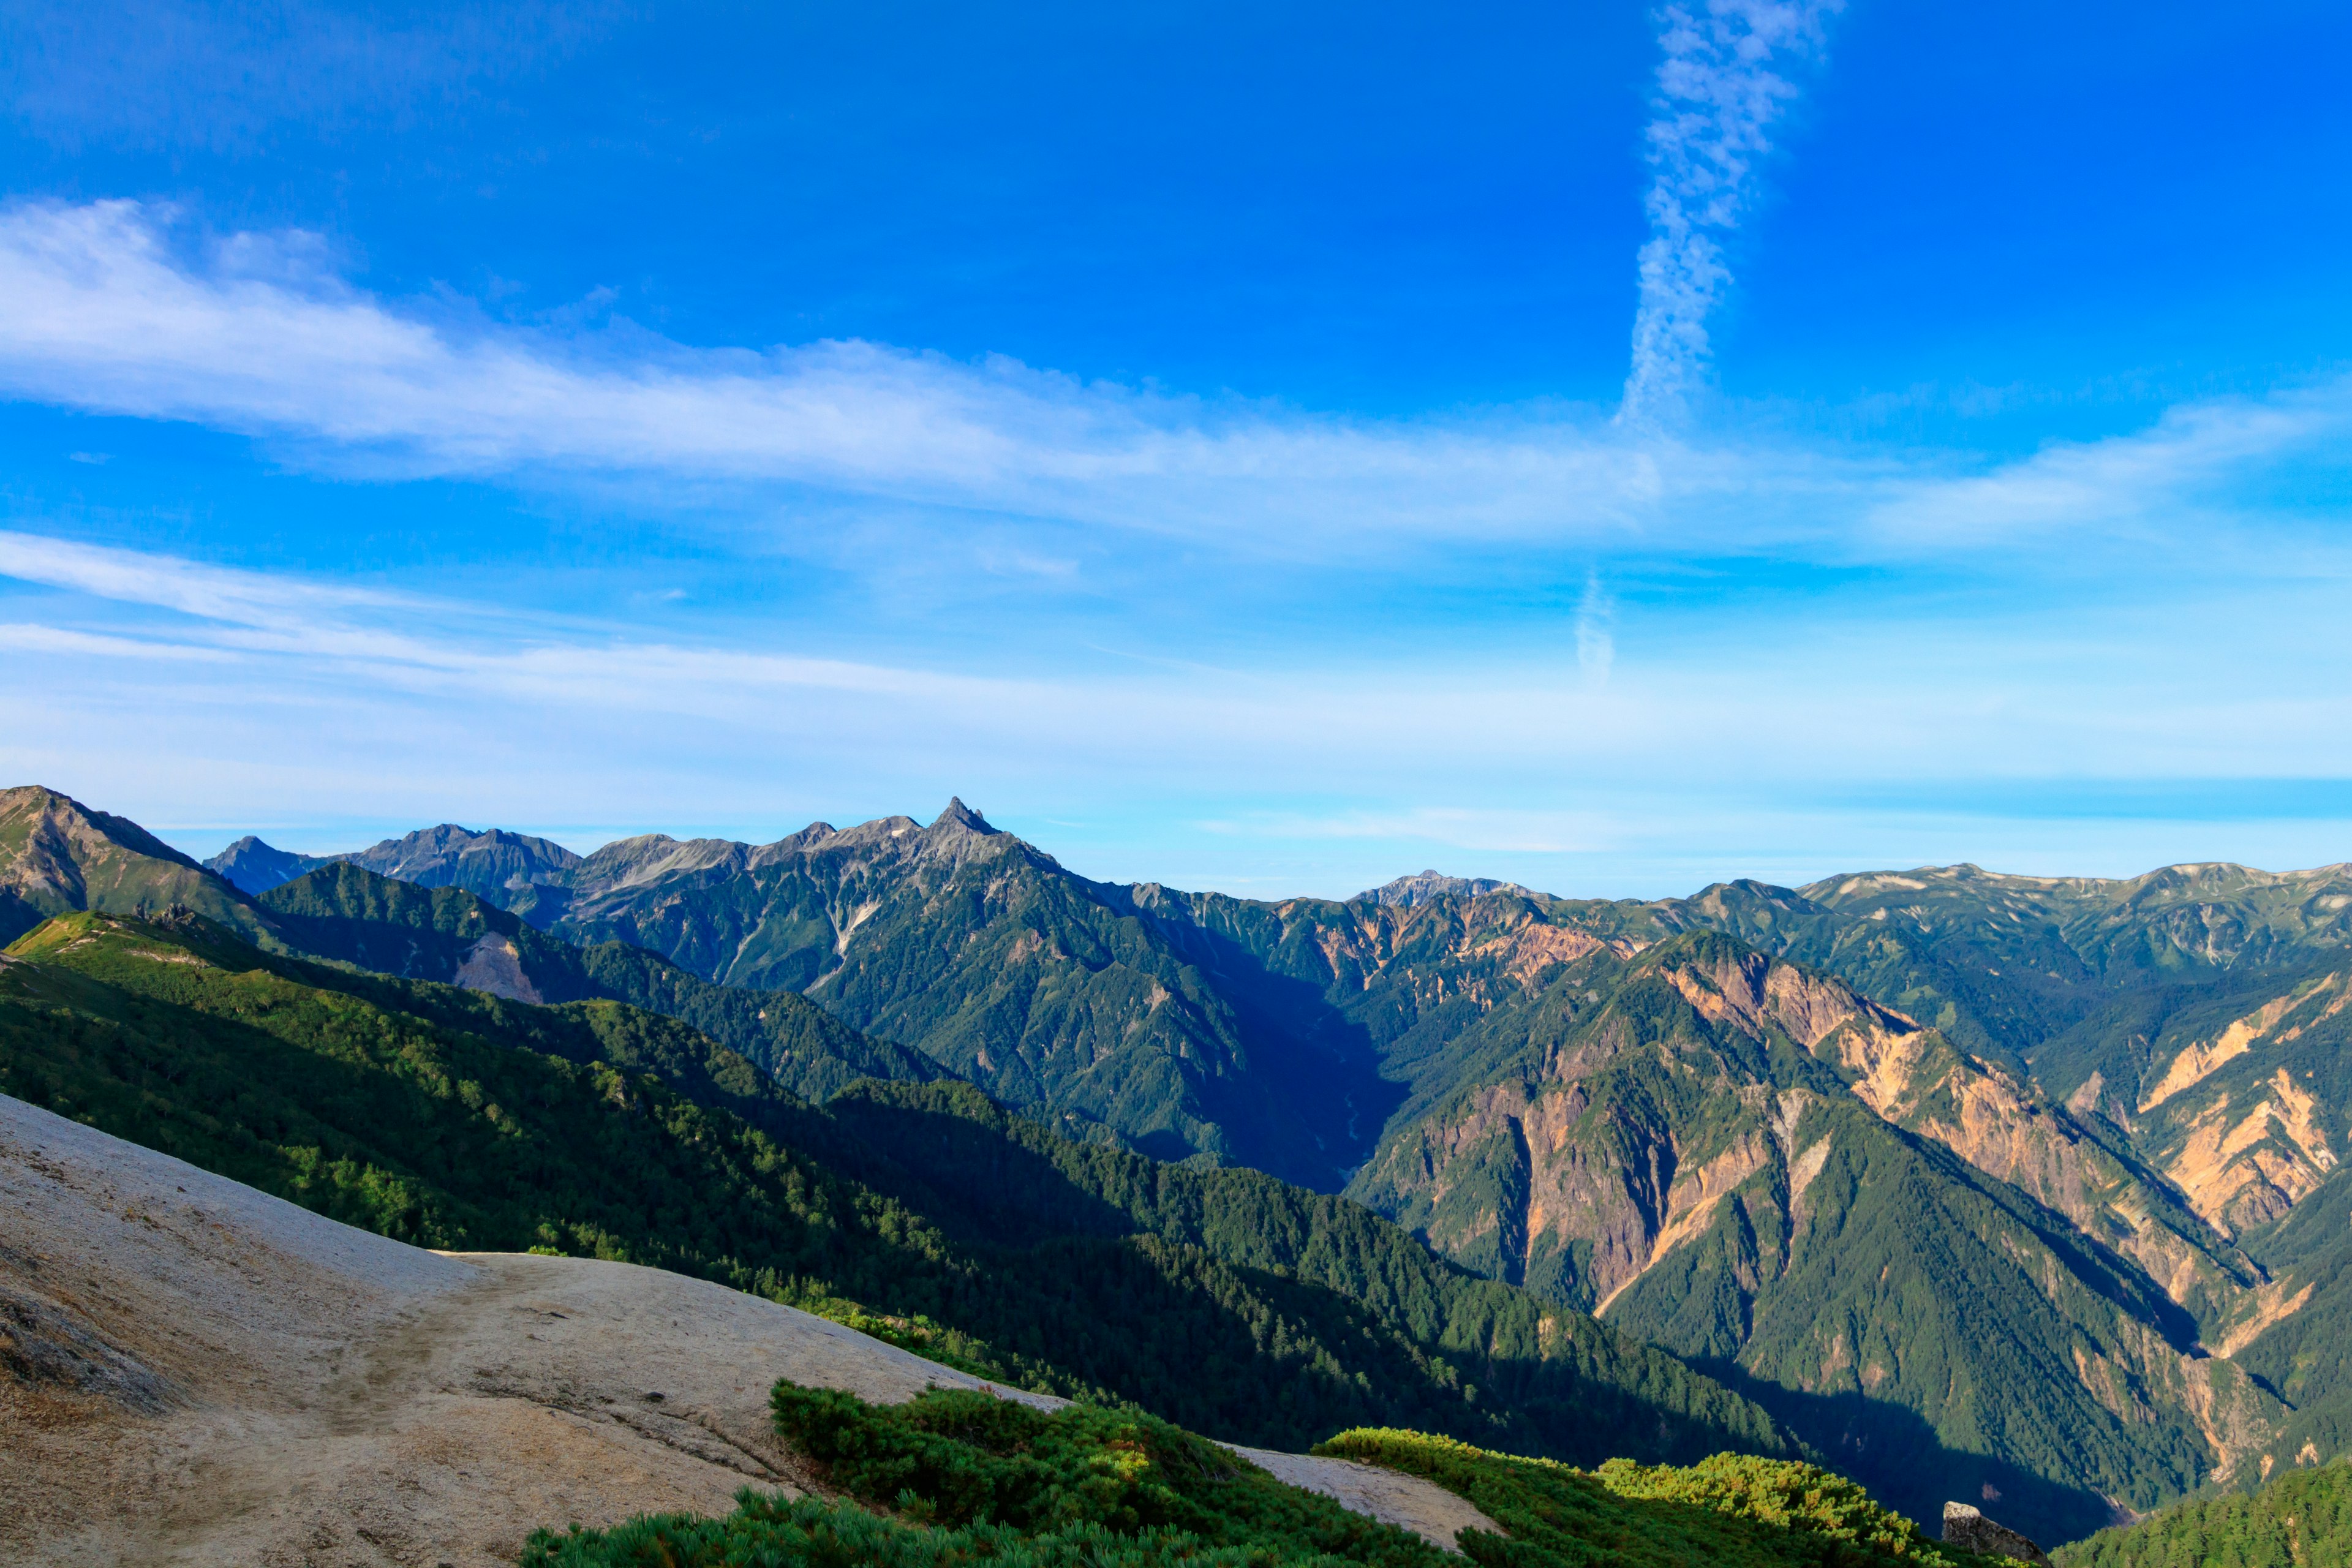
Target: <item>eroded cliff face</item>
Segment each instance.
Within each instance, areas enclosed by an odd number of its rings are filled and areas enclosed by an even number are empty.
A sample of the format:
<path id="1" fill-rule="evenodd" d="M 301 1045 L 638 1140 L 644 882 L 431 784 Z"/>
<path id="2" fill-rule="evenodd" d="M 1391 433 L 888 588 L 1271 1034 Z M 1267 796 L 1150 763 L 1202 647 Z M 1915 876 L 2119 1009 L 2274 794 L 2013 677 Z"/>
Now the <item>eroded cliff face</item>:
<path id="1" fill-rule="evenodd" d="M 2258 1385 L 2198 1344 L 2197 1323 L 2230 1317 L 2261 1274 L 2132 1157 L 2128 1143 L 2043 1099 L 2032 1085 L 1826 976 L 1713 937 L 1677 939 L 1639 955 L 1537 976 L 1520 1007 L 1559 1022 L 1504 1069 L 1391 1133 L 1349 1193 L 1417 1229 L 1443 1252 L 1562 1301 L 1591 1309 L 1704 1364 L 1729 1363 L 1815 1400 L 1858 1396 L 1915 1410 L 1950 1441 L 2001 1448 L 2010 1439 L 1978 1428 L 1988 1387 L 2014 1376 L 2053 1388 L 2049 1454 L 2105 1430 L 2137 1455 L 2109 1474 L 2169 1472 L 2182 1488 L 2238 1465 L 2274 1435 L 2283 1408 Z M 1985 1178 L 1971 1184 L 1937 1161 L 1956 1158 Z M 1575 989 L 1577 1006 L 1542 1007 L 1561 986 Z"/>
<path id="2" fill-rule="evenodd" d="M 1777 1163 L 1790 1168 L 1794 1152 L 1768 1137 L 1767 1089 L 1729 1060 L 1682 1059 L 1680 1072 L 1725 1098 L 1694 1148 L 1687 1131 L 1612 1103 L 1595 1112 L 1584 1081 L 1623 1049 L 1624 1034 L 1602 1029 L 1549 1055 L 1538 1073 L 1486 1086 L 1453 1117 L 1435 1120 L 1377 1163 L 1363 1186 L 1393 1192 L 1403 1212 L 1428 1215 L 1433 1238 L 1462 1256 L 1493 1247 L 1507 1277 L 1536 1280 L 1600 1308 L 1696 1228 L 1721 1194 Z M 1783 1037 L 1836 1070 L 1853 1095 L 1885 1121 L 1943 1145 L 1987 1174 L 2013 1184 L 2133 1261 L 2200 1321 L 2230 1312 L 2239 1293 L 2260 1283 L 2260 1272 L 2201 1216 L 2080 1119 L 2010 1072 L 1954 1048 L 1939 1033 L 1859 996 L 1840 982 L 1752 952 L 1730 951 L 1661 968 L 1656 975 L 1703 1019 L 1758 1045 Z M 1525 1192 L 1523 1215 L 1488 1210 L 1483 1200 L 1508 1189 Z"/>
<path id="3" fill-rule="evenodd" d="M 2234 1237 L 2282 1219 L 2320 1185 L 2343 1160 L 2347 1134 L 2346 1091 L 2351 1089 L 2352 972 L 2335 971 L 2293 984 L 2261 1003 L 2221 1019 L 2198 1018 L 2154 1043 L 2152 1062 L 2136 1108 L 2137 1138 L 2195 1211 L 2223 1233 Z"/>
<path id="4" fill-rule="evenodd" d="M 1956 1048 L 1936 1030 L 1895 1027 L 1860 1016 L 1832 1030 L 1812 1049 L 1851 1079 L 1853 1092 L 1885 1121 L 1944 1145 L 1983 1173 L 2014 1186 L 2067 1217 L 2078 1230 L 2126 1256 L 2201 1323 L 2233 1311 L 2239 1294 L 2260 1284 L 2260 1271 L 2221 1232 L 2135 1159 L 2126 1140 L 2108 1137 L 2069 1108 L 2051 1103 L 2027 1079 Z"/>

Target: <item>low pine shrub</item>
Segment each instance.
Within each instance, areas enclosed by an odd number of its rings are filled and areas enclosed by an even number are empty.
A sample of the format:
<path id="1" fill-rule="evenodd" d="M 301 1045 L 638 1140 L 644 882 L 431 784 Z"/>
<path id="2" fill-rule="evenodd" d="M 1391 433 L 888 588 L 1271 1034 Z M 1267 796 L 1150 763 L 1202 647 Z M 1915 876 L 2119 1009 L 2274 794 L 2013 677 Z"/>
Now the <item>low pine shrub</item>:
<path id="1" fill-rule="evenodd" d="M 521 1568 L 950 1568 L 983 1563 L 1014 1568 L 1441 1568 L 1446 1559 L 1417 1536 L 1350 1512 L 1329 1500 L 1284 1485 L 1227 1450 L 1150 1416 L 1077 1404 L 1049 1413 L 971 1390 L 934 1390 L 904 1405 L 876 1406 L 850 1394 L 779 1383 L 772 1398 L 779 1433 L 852 1500 L 790 1500 L 746 1489 L 729 1517 L 650 1516 L 608 1531 L 541 1531 L 530 1542 Z"/>
<path id="2" fill-rule="evenodd" d="M 1991 1568 L 2009 1560 L 1982 1558 L 1931 1542 L 1912 1521 L 1879 1507 L 1857 1483 L 1811 1465 L 1723 1453 L 1689 1467 L 1647 1467 L 1619 1458 L 1589 1472 L 1552 1461 L 1494 1454 L 1444 1437 L 1389 1429 L 1357 1429 L 1333 1437 L 1314 1451 L 1422 1475 L 1472 1502 L 1504 1528 L 1508 1538 L 1465 1531 L 1462 1550 L 1483 1568 L 1684 1568 L 1699 1563 L 1736 1568 Z"/>

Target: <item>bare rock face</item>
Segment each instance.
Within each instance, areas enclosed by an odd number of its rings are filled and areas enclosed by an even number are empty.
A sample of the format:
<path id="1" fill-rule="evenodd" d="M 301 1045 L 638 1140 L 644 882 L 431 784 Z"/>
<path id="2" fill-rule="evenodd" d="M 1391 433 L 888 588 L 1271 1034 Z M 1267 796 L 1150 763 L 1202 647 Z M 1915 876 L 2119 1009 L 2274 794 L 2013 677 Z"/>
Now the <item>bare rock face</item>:
<path id="1" fill-rule="evenodd" d="M 1381 905 L 1414 908 L 1448 897 L 1473 899 L 1496 891 L 1528 895 L 1529 890 L 1515 883 L 1493 879 L 1449 877 L 1433 868 L 1412 876 L 1400 877 L 1380 887 L 1357 893 L 1349 902 L 1370 900 Z"/>
<path id="2" fill-rule="evenodd" d="M 1944 1511 L 1943 1542 L 1969 1552 L 2006 1557 L 2048 1568 L 2051 1561 L 2036 1542 L 1985 1516 L 1977 1507 L 1955 1501 L 1947 1501 Z"/>

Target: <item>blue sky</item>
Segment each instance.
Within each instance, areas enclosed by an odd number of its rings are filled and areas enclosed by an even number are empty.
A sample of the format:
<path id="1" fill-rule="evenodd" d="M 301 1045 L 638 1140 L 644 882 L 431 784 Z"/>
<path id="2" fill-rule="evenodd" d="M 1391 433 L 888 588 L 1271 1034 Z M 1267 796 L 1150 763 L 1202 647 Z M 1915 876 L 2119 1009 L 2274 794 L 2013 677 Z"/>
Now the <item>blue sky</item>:
<path id="1" fill-rule="evenodd" d="M 1682 893 L 1714 879 L 1967 859 L 2009 870 L 2114 874 L 2221 857 L 2280 868 L 2352 858 L 2347 436 L 2352 434 L 2352 121 L 2331 74 L 2352 41 L 2342 6 L 1740 5 L 1411 7 L 0 5 L 0 751 L 11 781 L 50 783 L 203 853 L 249 829 L 292 848 L 341 848 L 441 819 L 543 832 L 582 848 L 642 830 L 751 837 L 967 799 L 1092 875 L 1255 893 L 1343 892 L 1428 865 L 1576 893 Z"/>

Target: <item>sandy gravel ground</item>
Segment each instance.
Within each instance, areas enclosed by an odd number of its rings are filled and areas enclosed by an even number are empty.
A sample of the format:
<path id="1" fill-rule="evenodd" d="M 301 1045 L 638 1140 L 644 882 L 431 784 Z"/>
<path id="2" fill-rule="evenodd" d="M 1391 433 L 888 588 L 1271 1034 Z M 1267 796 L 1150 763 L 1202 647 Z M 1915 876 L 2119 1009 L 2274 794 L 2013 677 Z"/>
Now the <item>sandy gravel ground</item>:
<path id="1" fill-rule="evenodd" d="M 0 1561 L 12 1564 L 478 1565 L 513 1562 L 532 1529 L 666 1510 L 726 1511 L 740 1487 L 816 1490 L 804 1468 L 769 1432 L 765 1395 L 779 1376 L 897 1402 L 932 1385 L 982 1387 L 1048 1408 L 1059 1402 L 972 1378 L 805 1313 L 661 1270 L 580 1259 L 430 1253 L 348 1227 L 173 1160 L 0 1096 Z M 1460 1499 L 1417 1479 L 1341 1461 L 1241 1450 L 1282 1478 L 1449 1545 L 1461 1527 L 1495 1528 Z"/>

